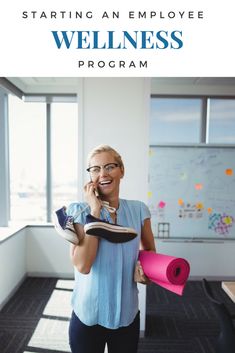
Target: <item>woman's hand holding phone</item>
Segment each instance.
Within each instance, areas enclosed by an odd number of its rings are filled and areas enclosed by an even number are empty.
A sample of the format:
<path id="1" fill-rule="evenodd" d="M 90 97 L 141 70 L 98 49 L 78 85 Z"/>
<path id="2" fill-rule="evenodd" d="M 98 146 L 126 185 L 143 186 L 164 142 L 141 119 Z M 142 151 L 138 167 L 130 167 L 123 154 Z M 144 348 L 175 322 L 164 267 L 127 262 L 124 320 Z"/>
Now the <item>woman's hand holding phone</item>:
<path id="1" fill-rule="evenodd" d="M 98 198 L 99 194 L 97 190 L 97 184 L 94 182 L 90 181 L 84 186 L 85 198 L 86 201 L 89 205 L 91 209 L 91 214 L 95 217 L 99 218 L 100 216 L 100 211 L 102 206 L 101 202 L 102 201 Z"/>

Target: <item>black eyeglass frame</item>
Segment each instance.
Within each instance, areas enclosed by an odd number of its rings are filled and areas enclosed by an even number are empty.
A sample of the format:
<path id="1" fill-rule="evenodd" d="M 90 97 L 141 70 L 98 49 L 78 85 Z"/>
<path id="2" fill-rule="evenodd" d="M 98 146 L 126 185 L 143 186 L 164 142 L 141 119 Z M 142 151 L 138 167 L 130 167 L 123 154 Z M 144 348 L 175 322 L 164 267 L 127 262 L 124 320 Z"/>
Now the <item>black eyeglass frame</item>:
<path id="1" fill-rule="evenodd" d="M 100 169 L 99 172 L 101 171 L 101 167 L 105 168 L 104 169 L 108 166 L 110 165 L 114 165 L 116 168 L 121 166 L 120 165 L 120 164 L 113 162 L 109 163 L 108 163 L 102 166 L 92 166 L 86 169 L 87 172 L 92 173 L 91 170 L 93 168 L 98 168 Z"/>

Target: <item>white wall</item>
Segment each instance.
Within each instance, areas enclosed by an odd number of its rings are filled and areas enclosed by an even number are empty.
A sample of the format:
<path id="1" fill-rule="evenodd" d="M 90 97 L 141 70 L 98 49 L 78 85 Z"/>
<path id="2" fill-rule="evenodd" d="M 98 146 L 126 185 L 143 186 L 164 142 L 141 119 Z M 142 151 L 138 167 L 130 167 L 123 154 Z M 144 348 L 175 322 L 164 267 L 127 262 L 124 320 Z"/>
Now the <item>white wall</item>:
<path id="1" fill-rule="evenodd" d="M 26 275 L 65 278 L 73 278 L 73 268 L 69 256 L 69 244 L 57 234 L 52 226 L 29 226 L 21 230 L 4 241 L 0 243 L 0 309 L 22 282 Z"/>
<path id="2" fill-rule="evenodd" d="M 57 234 L 54 227 L 39 226 L 35 227 L 27 227 L 26 230 L 26 266 L 28 275 L 37 276 L 58 277 L 69 278 L 73 278 L 73 267 L 69 255 L 69 243 Z"/>
<path id="3" fill-rule="evenodd" d="M 235 241 L 215 242 L 181 242 L 156 240 L 156 247 L 158 252 L 169 255 L 178 257 L 182 257 L 188 260 L 190 264 L 190 275 L 191 279 L 200 279 L 204 277 L 218 279 L 235 279 Z"/>
<path id="4" fill-rule="evenodd" d="M 141 78 L 87 78 L 83 79 L 82 97 L 79 102 L 80 116 L 79 126 L 83 128 L 83 144 L 79 147 L 83 149 L 84 170 L 86 163 L 86 157 L 89 151 L 96 146 L 102 143 L 109 144 L 119 151 L 123 158 L 125 166 L 125 177 L 122 181 L 121 190 L 121 197 L 146 200 L 147 190 L 148 162 L 148 152 L 149 114 L 150 80 Z M 88 178 L 85 172 L 83 182 Z M 77 93 L 81 98 L 81 91 Z"/>
<path id="5" fill-rule="evenodd" d="M 0 309 L 7 300 L 10 294 L 14 291 L 24 278 L 26 273 L 26 248 L 25 233 L 25 229 L 22 229 L 13 236 L 0 244 Z"/>

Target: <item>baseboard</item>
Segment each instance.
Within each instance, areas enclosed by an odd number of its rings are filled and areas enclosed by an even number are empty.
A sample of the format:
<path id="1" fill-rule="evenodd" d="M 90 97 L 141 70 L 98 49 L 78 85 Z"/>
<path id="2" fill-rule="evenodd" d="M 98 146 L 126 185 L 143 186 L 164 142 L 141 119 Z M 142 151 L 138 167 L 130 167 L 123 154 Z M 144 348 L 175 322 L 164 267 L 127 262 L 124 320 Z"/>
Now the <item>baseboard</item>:
<path id="1" fill-rule="evenodd" d="M 206 278 L 207 280 L 214 281 L 233 281 L 235 280 L 235 276 L 220 276 L 214 275 L 216 276 L 212 275 L 213 276 L 209 275 L 204 275 L 202 276 L 190 276 L 188 280 L 191 281 L 199 281 L 203 279 L 201 278 Z"/>
<path id="2" fill-rule="evenodd" d="M 68 273 L 64 273 L 58 272 L 59 273 L 53 272 L 47 272 L 29 271 L 28 273 L 27 271 L 27 276 L 30 277 L 41 277 L 56 278 L 65 279 L 69 279 L 73 280 L 74 278 L 74 276 Z"/>

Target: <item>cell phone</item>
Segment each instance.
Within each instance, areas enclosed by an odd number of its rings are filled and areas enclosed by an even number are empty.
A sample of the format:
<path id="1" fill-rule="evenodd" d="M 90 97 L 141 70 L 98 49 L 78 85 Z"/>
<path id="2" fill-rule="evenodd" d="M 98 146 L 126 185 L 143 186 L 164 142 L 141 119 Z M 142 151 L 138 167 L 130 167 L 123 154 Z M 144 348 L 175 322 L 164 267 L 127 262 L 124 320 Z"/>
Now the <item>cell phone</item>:
<path id="1" fill-rule="evenodd" d="M 99 197 L 99 193 L 97 189 L 95 189 L 94 192 L 96 197 Z"/>
<path id="2" fill-rule="evenodd" d="M 99 193 L 97 189 L 95 189 L 94 192 L 96 197 L 99 197 Z M 90 181 L 93 182 L 91 178 L 90 176 Z"/>

